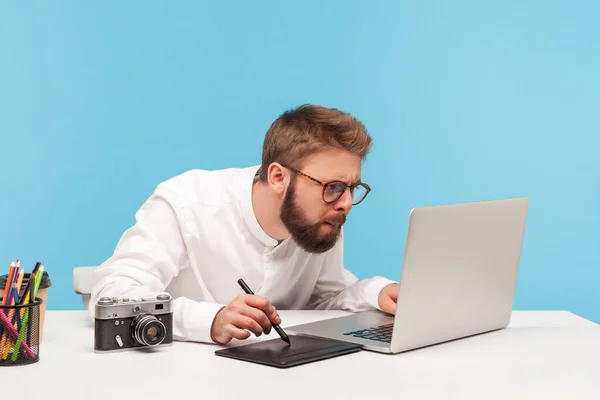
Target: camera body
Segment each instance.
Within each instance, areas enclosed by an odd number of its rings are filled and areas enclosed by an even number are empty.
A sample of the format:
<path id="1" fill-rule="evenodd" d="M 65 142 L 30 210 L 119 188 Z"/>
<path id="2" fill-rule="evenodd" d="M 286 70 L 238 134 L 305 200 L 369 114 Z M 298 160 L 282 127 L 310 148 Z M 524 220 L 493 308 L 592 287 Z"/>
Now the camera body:
<path id="1" fill-rule="evenodd" d="M 94 350 L 98 352 L 107 352 L 121 350 L 162 347 L 173 343 L 173 323 L 172 298 L 167 294 L 160 294 L 153 296 L 136 299 L 101 297 L 95 306 L 95 327 Z"/>

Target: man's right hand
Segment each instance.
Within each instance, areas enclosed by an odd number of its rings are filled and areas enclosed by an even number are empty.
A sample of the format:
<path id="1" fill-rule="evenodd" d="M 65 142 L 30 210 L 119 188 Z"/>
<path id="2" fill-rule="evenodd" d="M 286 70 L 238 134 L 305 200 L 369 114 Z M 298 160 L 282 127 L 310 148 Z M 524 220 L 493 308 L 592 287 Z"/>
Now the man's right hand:
<path id="1" fill-rule="evenodd" d="M 266 297 L 256 295 L 240 294 L 234 300 L 224 307 L 216 314 L 211 327 L 211 337 L 214 342 L 222 344 L 228 343 L 233 338 L 242 340 L 248 338 L 253 333 L 259 337 L 262 333 L 269 334 L 273 323 L 280 324 L 281 320 L 275 308 Z"/>

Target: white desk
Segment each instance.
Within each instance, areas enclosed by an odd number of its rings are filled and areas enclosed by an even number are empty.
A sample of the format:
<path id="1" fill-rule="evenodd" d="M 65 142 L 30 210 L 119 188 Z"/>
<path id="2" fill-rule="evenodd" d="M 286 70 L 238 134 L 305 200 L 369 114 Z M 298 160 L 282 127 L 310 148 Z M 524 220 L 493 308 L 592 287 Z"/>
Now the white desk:
<path id="1" fill-rule="evenodd" d="M 396 355 L 387 355 L 365 351 L 287 369 L 280 369 L 214 356 L 219 345 L 177 342 L 173 346 L 151 353 L 134 351 L 100 354 L 93 353 L 93 325 L 84 311 L 47 311 L 44 339 L 38 363 L 29 366 L 0 368 L 4 399 L 133 399 L 203 399 L 230 398 L 238 400 L 255 399 L 308 399 L 311 394 L 316 398 L 367 399 L 391 398 L 402 399 L 600 399 L 600 326 L 568 312 L 533 312 L 515 311 L 508 329 Z M 283 327 L 345 314 L 340 312 L 282 311 Z M 20 385 L 37 380 L 37 387 L 44 388 L 44 395 L 30 388 L 30 395 Z M 265 339 L 278 337 L 274 332 Z M 50 391 L 54 386 L 57 392 L 53 396 Z"/>

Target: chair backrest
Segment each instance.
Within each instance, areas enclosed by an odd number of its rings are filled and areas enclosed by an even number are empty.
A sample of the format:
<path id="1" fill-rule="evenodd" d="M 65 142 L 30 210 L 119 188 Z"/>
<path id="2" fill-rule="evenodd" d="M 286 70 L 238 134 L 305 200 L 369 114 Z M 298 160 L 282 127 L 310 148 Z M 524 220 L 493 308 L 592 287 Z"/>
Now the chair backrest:
<path id="1" fill-rule="evenodd" d="M 90 266 L 84 266 L 80 267 L 73 268 L 73 284 L 75 293 L 80 294 L 82 298 L 83 305 L 85 310 L 87 310 L 89 305 L 90 297 L 93 285 L 93 273 L 96 267 Z"/>

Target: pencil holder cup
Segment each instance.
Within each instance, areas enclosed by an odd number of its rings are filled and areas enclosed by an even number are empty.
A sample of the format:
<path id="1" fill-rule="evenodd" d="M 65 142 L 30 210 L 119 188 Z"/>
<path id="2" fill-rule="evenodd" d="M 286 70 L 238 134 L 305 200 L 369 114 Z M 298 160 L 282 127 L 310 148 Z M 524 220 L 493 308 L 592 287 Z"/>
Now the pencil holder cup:
<path id="1" fill-rule="evenodd" d="M 34 302 L 22 305 L 1 305 L 2 301 L 0 297 L 0 366 L 15 366 L 31 364 L 39 361 L 40 337 L 40 323 L 41 307 L 44 301 L 40 298 L 36 297 Z"/>
<path id="2" fill-rule="evenodd" d="M 51 281 L 48 272 L 44 271 L 42 275 L 42 279 L 36 296 L 43 300 L 40 310 L 40 330 L 39 343 L 42 343 L 44 329 L 45 313 L 48 295 L 49 288 L 51 287 Z M 28 284 L 30 277 L 31 273 L 25 273 L 19 292 L 24 292 Z M 4 294 L 4 289 L 7 279 L 7 275 L 5 274 L 0 276 L 0 299 Z"/>

